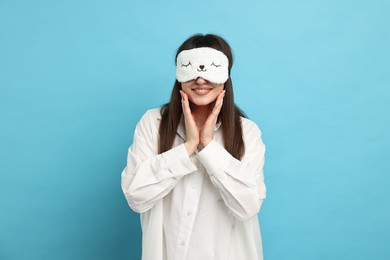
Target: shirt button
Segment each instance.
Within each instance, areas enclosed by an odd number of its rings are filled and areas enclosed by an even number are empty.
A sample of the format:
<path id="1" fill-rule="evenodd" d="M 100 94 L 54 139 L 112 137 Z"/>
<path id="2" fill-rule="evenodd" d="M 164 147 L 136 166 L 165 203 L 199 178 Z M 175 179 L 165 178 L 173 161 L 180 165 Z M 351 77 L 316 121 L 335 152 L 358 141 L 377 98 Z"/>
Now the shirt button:
<path id="1" fill-rule="evenodd" d="M 190 212 L 189 210 L 187 213 L 187 216 L 191 216 L 192 214 L 191 210 Z"/>
<path id="2" fill-rule="evenodd" d="M 181 246 L 184 246 L 185 245 L 185 241 L 182 241 L 181 244 Z"/>

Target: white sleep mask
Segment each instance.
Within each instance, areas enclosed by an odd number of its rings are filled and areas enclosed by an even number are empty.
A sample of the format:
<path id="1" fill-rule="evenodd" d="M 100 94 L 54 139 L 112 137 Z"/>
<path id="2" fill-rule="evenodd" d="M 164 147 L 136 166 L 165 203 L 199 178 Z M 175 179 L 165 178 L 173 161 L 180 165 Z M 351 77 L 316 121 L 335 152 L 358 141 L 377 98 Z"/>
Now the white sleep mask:
<path id="1" fill-rule="evenodd" d="M 196 48 L 182 51 L 178 54 L 176 62 L 176 77 L 179 82 L 185 82 L 193 80 L 199 77 L 216 84 L 222 84 L 226 82 L 229 76 L 228 69 L 229 62 L 227 56 L 222 52 L 212 48 L 206 47 Z"/>

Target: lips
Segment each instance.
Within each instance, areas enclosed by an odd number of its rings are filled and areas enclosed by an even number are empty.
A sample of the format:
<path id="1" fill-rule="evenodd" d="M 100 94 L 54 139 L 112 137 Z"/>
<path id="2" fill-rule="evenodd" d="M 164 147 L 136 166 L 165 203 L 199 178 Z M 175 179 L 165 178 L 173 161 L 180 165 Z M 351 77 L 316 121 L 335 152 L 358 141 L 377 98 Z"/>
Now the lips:
<path id="1" fill-rule="evenodd" d="M 196 88 L 191 90 L 194 91 L 195 94 L 200 95 L 206 95 L 210 92 L 211 92 L 212 89 L 208 88 Z"/>

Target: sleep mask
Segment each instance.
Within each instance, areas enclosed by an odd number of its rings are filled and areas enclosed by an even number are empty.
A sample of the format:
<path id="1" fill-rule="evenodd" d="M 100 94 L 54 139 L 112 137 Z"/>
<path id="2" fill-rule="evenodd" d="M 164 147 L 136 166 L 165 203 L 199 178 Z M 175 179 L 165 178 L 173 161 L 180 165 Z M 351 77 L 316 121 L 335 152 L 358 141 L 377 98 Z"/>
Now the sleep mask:
<path id="1" fill-rule="evenodd" d="M 222 52 L 212 48 L 206 47 L 196 48 L 182 51 L 178 54 L 176 64 L 176 77 L 179 82 L 185 82 L 190 81 L 196 79 L 200 77 L 210 82 L 217 84 L 222 84 L 226 82 L 229 76 L 228 68 L 229 62 L 227 56 Z"/>

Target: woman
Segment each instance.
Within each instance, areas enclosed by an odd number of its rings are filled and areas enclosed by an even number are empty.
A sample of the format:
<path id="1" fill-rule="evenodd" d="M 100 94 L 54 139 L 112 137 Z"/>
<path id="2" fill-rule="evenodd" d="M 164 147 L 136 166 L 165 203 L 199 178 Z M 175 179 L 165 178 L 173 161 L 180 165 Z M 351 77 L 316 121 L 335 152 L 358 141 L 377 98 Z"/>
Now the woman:
<path id="1" fill-rule="evenodd" d="M 127 165 L 122 173 L 122 189 L 131 208 L 135 211 L 141 213 L 141 223 L 143 234 L 142 260 L 198 260 L 202 259 L 225 260 L 253 260 L 263 259 L 259 224 L 257 214 L 266 194 L 263 173 L 265 146 L 261 139 L 261 132 L 255 123 L 245 118 L 242 112 L 234 105 L 232 84 L 230 73 L 233 61 L 231 49 L 226 41 L 217 35 L 198 35 L 189 38 L 179 47 L 176 57 L 176 79 L 170 101 L 160 109 L 148 110 L 136 127 L 133 143 L 128 152 Z"/>

